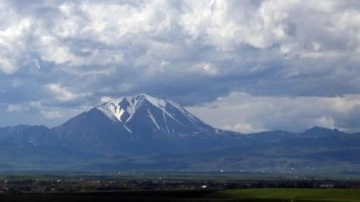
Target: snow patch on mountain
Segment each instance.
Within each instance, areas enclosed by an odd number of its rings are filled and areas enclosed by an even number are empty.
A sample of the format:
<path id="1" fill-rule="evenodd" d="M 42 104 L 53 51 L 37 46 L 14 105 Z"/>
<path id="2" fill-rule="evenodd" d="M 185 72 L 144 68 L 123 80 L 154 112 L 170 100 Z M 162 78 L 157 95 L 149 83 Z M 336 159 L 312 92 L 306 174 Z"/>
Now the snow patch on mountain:
<path id="1" fill-rule="evenodd" d="M 167 135 L 177 135 L 181 136 L 194 135 L 201 135 L 208 136 L 206 135 L 216 134 L 215 129 L 201 121 L 201 120 L 191 114 L 178 103 L 164 99 L 159 99 L 143 93 L 135 96 L 127 96 L 117 99 L 113 99 L 99 105 L 95 108 L 101 111 L 105 116 L 111 120 L 117 125 L 121 126 L 130 133 L 140 135 L 152 133 Z"/>
<path id="2" fill-rule="evenodd" d="M 101 105 L 96 108 L 98 109 L 104 113 L 108 118 L 115 122 L 121 122 L 121 116 L 124 112 L 123 109 L 120 108 L 120 106 L 116 106 L 116 104 L 111 101 L 108 101 L 108 102 Z"/>
<path id="3" fill-rule="evenodd" d="M 165 121 L 166 119 L 165 115 L 173 120 L 179 124 L 184 125 L 179 121 L 170 113 L 165 109 L 168 103 L 173 107 L 185 114 L 188 114 L 180 105 L 174 102 L 156 98 L 145 94 L 140 94 L 136 96 L 129 96 L 123 97 L 119 99 L 111 100 L 101 105 L 97 106 L 97 109 L 101 110 L 107 117 L 116 122 L 118 121 L 125 124 L 129 122 L 132 119 L 138 108 L 140 108 L 145 101 L 147 101 L 159 109 L 163 112 L 164 117 Z M 123 119 L 122 117 L 125 113 L 129 115 Z M 150 118 L 156 122 L 154 115 Z M 190 115 L 189 117 L 193 119 Z"/>
<path id="4" fill-rule="evenodd" d="M 183 113 L 184 113 L 184 110 L 178 105 L 173 105 L 175 104 L 174 102 L 170 103 L 170 101 L 167 101 L 163 99 L 159 99 L 148 95 L 146 94 L 140 94 L 143 96 L 143 100 L 145 100 L 145 99 L 151 103 L 154 106 L 158 108 L 163 111 L 165 118 L 165 114 L 171 118 L 178 123 L 182 125 L 184 125 L 176 119 L 172 114 L 167 111 L 166 110 L 167 103 L 169 103 L 174 107 Z"/>
<path id="5" fill-rule="evenodd" d="M 152 104 L 157 107 L 163 110 L 164 110 L 164 109 L 166 106 L 166 101 L 164 99 L 160 99 L 150 96 L 146 94 L 142 94 L 139 96 L 143 96 L 143 98 L 147 100 Z"/>
<path id="6" fill-rule="evenodd" d="M 148 114 L 149 119 L 150 118 L 157 128 L 159 131 L 161 129 L 157 122 L 156 121 L 153 115 L 149 109 L 147 110 Z"/>

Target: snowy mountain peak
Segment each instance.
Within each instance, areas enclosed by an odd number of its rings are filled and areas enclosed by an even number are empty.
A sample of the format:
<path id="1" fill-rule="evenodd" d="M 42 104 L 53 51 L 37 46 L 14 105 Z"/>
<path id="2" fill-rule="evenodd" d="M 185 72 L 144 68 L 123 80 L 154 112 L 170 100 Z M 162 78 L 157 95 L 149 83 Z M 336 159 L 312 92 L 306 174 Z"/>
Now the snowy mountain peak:
<path id="1" fill-rule="evenodd" d="M 107 117 L 114 122 L 114 124 L 122 125 L 125 129 L 131 133 L 142 130 L 141 133 L 147 133 L 157 131 L 158 134 L 197 134 L 204 133 L 207 131 L 212 130 L 212 128 L 188 112 L 180 105 L 175 102 L 164 99 L 160 99 L 143 93 L 133 96 L 127 96 L 116 99 L 110 100 L 96 107 L 99 110 Z"/>
<path id="2" fill-rule="evenodd" d="M 146 101 L 156 107 L 162 110 L 166 107 L 167 101 L 163 99 L 159 99 L 151 96 L 144 93 L 133 96 L 128 96 L 122 97 L 118 99 L 113 99 L 106 102 L 96 107 L 96 108 L 100 110 L 109 118 L 114 121 L 119 121 L 123 123 L 127 123 L 130 120 L 137 110 L 139 108 L 143 105 Z"/>
<path id="3" fill-rule="evenodd" d="M 143 93 L 142 93 L 134 96 L 126 96 L 119 99 L 121 100 L 120 102 L 126 101 L 130 103 L 132 104 L 130 105 L 136 106 L 141 104 L 145 101 L 147 101 L 151 103 L 153 105 L 160 108 L 164 108 L 166 105 L 167 100 L 156 98 L 147 94 Z"/>
<path id="4" fill-rule="evenodd" d="M 129 114 L 130 115 L 136 112 L 137 109 L 143 105 L 146 101 L 156 107 L 162 110 L 164 110 L 166 106 L 168 103 L 172 105 L 177 108 L 181 109 L 183 112 L 182 107 L 174 102 L 163 99 L 156 98 L 152 96 L 151 96 L 144 93 L 133 96 L 125 96 L 118 99 L 113 99 L 106 102 L 98 106 L 97 107 L 97 108 L 105 113 L 110 117 L 108 118 L 119 120 L 117 121 L 124 122 L 122 116 L 125 112 Z"/>

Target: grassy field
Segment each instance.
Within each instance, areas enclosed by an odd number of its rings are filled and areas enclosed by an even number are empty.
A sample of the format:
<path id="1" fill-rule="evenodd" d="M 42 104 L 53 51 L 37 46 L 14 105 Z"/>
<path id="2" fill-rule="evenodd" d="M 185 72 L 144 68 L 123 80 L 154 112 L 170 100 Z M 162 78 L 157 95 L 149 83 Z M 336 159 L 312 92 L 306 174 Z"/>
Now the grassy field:
<path id="1" fill-rule="evenodd" d="M 327 201 L 332 202 L 360 202 L 360 189 L 236 189 L 232 190 L 213 191 L 211 190 L 175 191 L 143 191 L 103 192 L 73 193 L 44 193 L 0 194 L 0 201 L 8 202 L 12 201 L 51 202 L 69 201 L 73 202 L 75 201 L 80 202 L 85 201 L 89 202 L 106 201 L 110 202 L 114 201 L 192 201 L 213 202 L 226 201 L 230 202 L 234 201 L 244 201 L 285 202 L 291 201 L 306 202 L 323 202 Z"/>
<path id="2" fill-rule="evenodd" d="M 333 202 L 337 201 L 340 202 L 360 202 L 360 189 L 239 189 L 237 190 L 225 190 L 213 193 L 208 196 L 209 198 L 214 199 L 226 199 L 244 201 L 305 201 L 309 202 L 322 201 L 329 201 Z"/>

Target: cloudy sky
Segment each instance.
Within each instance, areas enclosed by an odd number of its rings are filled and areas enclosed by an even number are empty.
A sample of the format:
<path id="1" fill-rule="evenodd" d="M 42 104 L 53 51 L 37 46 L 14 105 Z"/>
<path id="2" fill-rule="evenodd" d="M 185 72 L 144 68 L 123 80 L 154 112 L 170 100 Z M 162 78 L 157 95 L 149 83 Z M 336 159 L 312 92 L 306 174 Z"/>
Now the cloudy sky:
<path id="1" fill-rule="evenodd" d="M 256 131 L 278 129 L 292 131 L 301 131 L 316 125 L 331 128 L 337 128 L 351 132 L 360 131 L 360 2 L 356 0 L 219 0 L 70 0 L 0 0 L 0 126 L 14 125 L 24 123 L 45 125 L 51 127 L 60 124 L 74 115 L 100 103 L 103 97 L 119 97 L 144 92 L 157 97 L 167 98 L 185 105 L 187 109 L 214 126 L 246 133 Z"/>

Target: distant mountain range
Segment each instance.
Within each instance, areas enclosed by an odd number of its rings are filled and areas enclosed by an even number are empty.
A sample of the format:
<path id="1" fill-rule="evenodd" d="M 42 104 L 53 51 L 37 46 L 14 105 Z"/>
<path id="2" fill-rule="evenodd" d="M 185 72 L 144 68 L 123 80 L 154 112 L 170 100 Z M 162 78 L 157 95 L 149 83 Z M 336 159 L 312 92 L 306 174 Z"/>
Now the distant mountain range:
<path id="1" fill-rule="evenodd" d="M 232 171 L 251 171 L 288 172 L 292 171 L 305 172 L 320 172 L 360 174 L 360 134 L 350 134 L 335 130 L 317 127 L 312 128 L 301 133 L 293 133 L 282 131 L 270 131 L 245 135 L 238 133 L 214 128 L 197 118 L 180 105 L 172 101 L 157 98 L 144 94 L 140 94 L 109 101 L 80 114 L 61 125 L 50 129 L 44 126 L 36 126 L 22 125 L 0 128 L 0 170 L 75 170 L 79 171 L 138 170 L 182 170 L 205 171 L 227 170 Z"/>

